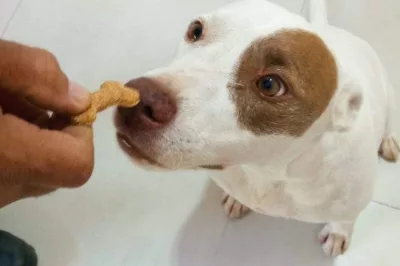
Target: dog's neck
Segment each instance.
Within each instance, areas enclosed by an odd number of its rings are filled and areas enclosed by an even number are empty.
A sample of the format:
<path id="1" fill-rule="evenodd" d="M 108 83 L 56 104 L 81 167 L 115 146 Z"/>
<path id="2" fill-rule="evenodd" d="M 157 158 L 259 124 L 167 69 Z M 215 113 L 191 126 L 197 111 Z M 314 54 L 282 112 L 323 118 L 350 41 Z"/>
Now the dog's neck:
<path id="1" fill-rule="evenodd" d="M 275 154 L 267 157 L 261 157 L 255 161 L 245 163 L 239 166 L 249 174 L 259 173 L 265 176 L 270 176 L 274 179 L 274 176 L 278 179 L 282 178 L 282 176 L 293 175 L 297 175 L 300 170 L 302 173 L 309 171 L 303 167 L 304 160 L 312 160 L 312 158 L 322 157 L 324 151 L 322 141 L 324 134 L 330 133 L 329 128 L 329 118 L 331 114 L 329 107 L 324 114 L 317 120 L 305 134 L 300 137 L 289 140 L 289 138 L 283 143 L 279 143 L 279 151 L 274 151 Z M 281 173 L 280 174 L 274 175 L 269 175 L 266 173 L 272 173 L 276 171 Z"/>

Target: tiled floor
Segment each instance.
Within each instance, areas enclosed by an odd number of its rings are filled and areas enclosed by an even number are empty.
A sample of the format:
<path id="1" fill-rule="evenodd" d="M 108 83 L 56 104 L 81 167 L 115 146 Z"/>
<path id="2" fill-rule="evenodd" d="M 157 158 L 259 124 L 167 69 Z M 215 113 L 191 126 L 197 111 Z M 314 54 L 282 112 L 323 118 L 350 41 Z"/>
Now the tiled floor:
<path id="1" fill-rule="evenodd" d="M 132 166 L 116 147 L 110 113 L 105 113 L 96 125 L 97 164 L 93 178 L 84 188 L 71 191 L 64 191 L 36 200 L 26 200 L 0 210 L 0 228 L 8 230 L 26 239 L 36 247 L 41 257 L 40 266 L 122 266 L 126 265 L 139 266 L 256 266 L 260 265 L 305 266 L 394 266 L 400 264 L 399 240 L 400 231 L 400 165 L 382 163 L 376 189 L 375 203 L 371 203 L 357 223 L 353 243 L 349 252 L 336 261 L 324 257 L 315 237 L 320 226 L 255 215 L 237 222 L 230 222 L 220 210 L 218 190 L 208 180 L 204 173 L 183 172 L 166 174 L 145 172 Z M 58 56 L 64 69 L 70 77 L 91 88 L 95 88 L 100 81 L 107 79 L 126 80 L 152 68 L 165 64 L 173 55 L 176 43 L 189 19 L 194 15 L 222 5 L 231 0 L 204 0 L 200 1 L 160 0 L 137 1 L 133 0 L 20 0 L 0 0 L 0 33 L 6 38 L 48 48 Z M 353 31 L 368 40 L 377 50 L 389 71 L 392 80 L 400 95 L 400 81 L 398 66 L 400 60 L 398 26 L 400 22 L 400 0 L 331 0 L 329 7 L 331 22 Z M 275 0 L 295 11 L 300 11 L 301 0 Z M 396 133 L 400 132 L 399 122 Z"/>

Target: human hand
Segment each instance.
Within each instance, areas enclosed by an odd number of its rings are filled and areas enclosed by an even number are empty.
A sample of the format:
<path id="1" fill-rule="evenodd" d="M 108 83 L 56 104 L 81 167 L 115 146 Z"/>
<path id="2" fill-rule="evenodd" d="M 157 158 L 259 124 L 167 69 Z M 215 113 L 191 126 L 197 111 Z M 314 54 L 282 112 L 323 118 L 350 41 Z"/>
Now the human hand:
<path id="1" fill-rule="evenodd" d="M 68 115 L 75 115 L 84 112 L 90 104 L 89 94 L 80 86 L 70 82 L 60 68 L 56 58 L 50 53 L 44 50 L 25 46 L 12 42 L 0 40 L 0 208 L 12 202 L 26 197 L 43 195 L 61 187 L 77 187 L 82 185 L 89 179 L 93 169 L 94 153 L 91 127 L 61 125 L 62 121 L 51 121 L 47 111 Z"/>

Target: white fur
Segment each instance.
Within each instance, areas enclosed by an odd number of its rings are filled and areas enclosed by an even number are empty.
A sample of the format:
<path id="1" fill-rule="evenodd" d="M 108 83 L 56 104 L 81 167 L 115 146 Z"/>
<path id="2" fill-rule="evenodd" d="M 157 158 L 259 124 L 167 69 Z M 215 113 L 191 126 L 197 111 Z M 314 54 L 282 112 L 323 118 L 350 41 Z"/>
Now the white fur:
<path id="1" fill-rule="evenodd" d="M 330 223 L 323 232 L 331 236 L 324 244 L 325 252 L 337 256 L 338 241 L 349 241 L 350 229 L 343 233 L 344 228 L 351 228 L 358 215 L 370 201 L 377 168 L 377 152 L 383 138 L 391 135 L 388 120 L 390 85 L 384 69 L 375 52 L 366 42 L 345 31 L 326 24 L 323 16 L 316 16 L 318 11 L 312 6 L 312 17 L 316 20 L 311 24 L 303 18 L 265 0 L 247 0 L 238 2 L 201 17 L 206 26 L 206 40 L 201 44 L 189 44 L 183 41 L 176 59 L 167 67 L 145 74 L 164 83 L 180 99 L 178 116 L 172 125 L 161 131 L 132 136 L 134 142 L 140 147 L 149 151 L 149 155 L 168 168 L 172 169 L 221 164 L 227 166 L 226 170 L 212 174 L 212 178 L 223 190 L 246 206 L 259 213 L 313 222 Z M 257 136 L 239 127 L 237 122 L 235 106 L 229 94 L 227 85 L 233 81 L 232 77 L 241 54 L 252 41 L 262 36 L 266 36 L 285 28 L 299 28 L 314 32 L 326 43 L 336 60 L 339 71 L 339 86 L 328 108 L 302 137 L 294 137 L 274 135 Z M 343 238 L 334 238 L 338 234 Z"/>

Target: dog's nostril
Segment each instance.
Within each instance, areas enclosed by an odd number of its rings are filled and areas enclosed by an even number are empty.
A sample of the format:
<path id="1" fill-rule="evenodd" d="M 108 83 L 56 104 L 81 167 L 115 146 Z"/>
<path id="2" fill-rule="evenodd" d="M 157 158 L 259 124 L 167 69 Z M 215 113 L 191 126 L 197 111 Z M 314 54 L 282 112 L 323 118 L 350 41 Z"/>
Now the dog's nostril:
<path id="1" fill-rule="evenodd" d="M 129 108 L 119 107 L 118 106 L 117 110 L 119 114 L 122 119 L 123 123 L 127 125 L 129 123 L 128 118 L 130 117 L 131 113 L 130 109 Z"/>
<path id="2" fill-rule="evenodd" d="M 148 78 L 141 78 L 130 81 L 126 85 L 135 88 L 139 91 L 140 97 L 140 101 L 138 105 L 132 108 L 128 108 L 127 110 L 120 109 L 120 114 L 125 124 L 132 129 L 151 130 L 167 126 L 172 121 L 176 114 L 177 110 L 177 106 L 174 98 L 169 94 L 165 92 L 165 88 L 158 83 Z"/>
<path id="3" fill-rule="evenodd" d="M 147 105 L 143 107 L 143 114 L 147 117 L 153 120 L 156 120 L 153 115 L 153 109 L 151 108 L 152 107 Z"/>

